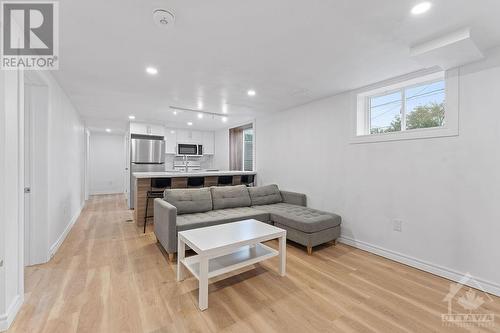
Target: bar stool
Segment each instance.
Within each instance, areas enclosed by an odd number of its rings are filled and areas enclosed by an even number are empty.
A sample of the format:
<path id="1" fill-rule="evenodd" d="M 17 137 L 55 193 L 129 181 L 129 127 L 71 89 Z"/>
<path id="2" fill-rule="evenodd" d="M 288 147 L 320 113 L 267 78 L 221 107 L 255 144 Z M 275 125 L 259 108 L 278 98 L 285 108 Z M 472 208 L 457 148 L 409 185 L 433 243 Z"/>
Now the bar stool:
<path id="1" fill-rule="evenodd" d="M 188 178 L 187 187 L 190 188 L 197 188 L 204 187 L 205 177 L 190 177 Z"/>
<path id="2" fill-rule="evenodd" d="M 171 178 L 152 178 L 151 181 L 151 190 L 146 192 L 146 204 L 144 222 L 144 228 L 143 233 L 147 232 L 146 231 L 147 219 L 153 217 L 153 215 L 148 216 L 148 211 L 149 203 L 150 199 L 163 198 L 164 194 L 164 190 L 171 187 Z"/>
<path id="3" fill-rule="evenodd" d="M 249 186 L 253 186 L 254 180 L 254 175 L 243 175 L 241 178 L 241 183 L 244 185 Z"/>
<path id="4" fill-rule="evenodd" d="M 217 185 L 220 186 L 227 186 L 232 185 L 233 181 L 233 176 L 219 176 Z"/>

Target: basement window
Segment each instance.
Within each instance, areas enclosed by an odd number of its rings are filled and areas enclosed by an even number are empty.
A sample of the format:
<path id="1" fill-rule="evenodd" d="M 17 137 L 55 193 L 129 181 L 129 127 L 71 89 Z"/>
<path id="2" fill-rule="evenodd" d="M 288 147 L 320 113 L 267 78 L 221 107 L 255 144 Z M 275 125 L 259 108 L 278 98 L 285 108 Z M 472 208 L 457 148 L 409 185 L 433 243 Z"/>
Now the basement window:
<path id="1" fill-rule="evenodd" d="M 353 142 L 370 142 L 425 138 L 441 136 L 458 135 L 458 118 L 455 114 L 457 107 L 449 107 L 455 103 L 448 103 L 448 94 L 454 89 L 448 89 L 448 82 L 452 86 L 457 85 L 454 79 L 447 80 L 443 71 L 429 74 L 416 76 L 405 80 L 382 84 L 375 88 L 367 89 L 357 93 L 356 132 Z"/>

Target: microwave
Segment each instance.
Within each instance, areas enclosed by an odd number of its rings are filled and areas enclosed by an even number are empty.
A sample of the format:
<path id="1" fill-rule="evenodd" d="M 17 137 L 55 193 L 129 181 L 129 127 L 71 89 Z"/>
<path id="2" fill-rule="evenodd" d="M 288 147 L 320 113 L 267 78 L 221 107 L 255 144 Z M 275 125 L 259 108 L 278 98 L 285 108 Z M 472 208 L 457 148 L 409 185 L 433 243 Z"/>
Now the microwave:
<path id="1" fill-rule="evenodd" d="M 193 144 L 178 144 L 177 147 L 177 155 L 202 156 L 203 154 L 203 145 Z"/>

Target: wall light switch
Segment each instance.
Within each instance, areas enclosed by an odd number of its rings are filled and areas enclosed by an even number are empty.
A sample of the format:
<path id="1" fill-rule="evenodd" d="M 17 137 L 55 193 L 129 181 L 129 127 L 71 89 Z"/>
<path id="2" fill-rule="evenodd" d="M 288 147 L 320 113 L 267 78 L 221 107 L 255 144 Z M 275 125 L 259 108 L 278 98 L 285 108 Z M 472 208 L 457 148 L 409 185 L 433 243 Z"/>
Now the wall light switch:
<path id="1" fill-rule="evenodd" d="M 403 221 L 398 219 L 394 219 L 396 220 L 393 220 L 393 230 L 398 232 L 402 232 L 402 227 Z"/>

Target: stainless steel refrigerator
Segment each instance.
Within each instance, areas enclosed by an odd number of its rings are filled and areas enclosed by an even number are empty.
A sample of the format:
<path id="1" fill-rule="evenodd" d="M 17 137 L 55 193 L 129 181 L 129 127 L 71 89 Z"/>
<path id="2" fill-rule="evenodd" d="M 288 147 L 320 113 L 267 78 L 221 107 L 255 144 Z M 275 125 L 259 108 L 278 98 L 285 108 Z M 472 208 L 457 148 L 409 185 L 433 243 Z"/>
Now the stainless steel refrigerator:
<path id="1" fill-rule="evenodd" d="M 165 171 L 165 144 L 164 137 L 160 136 L 138 135 L 132 133 L 130 148 L 131 148 L 130 175 L 129 208 L 133 209 L 134 207 L 135 185 L 134 172 L 160 172 Z"/>

